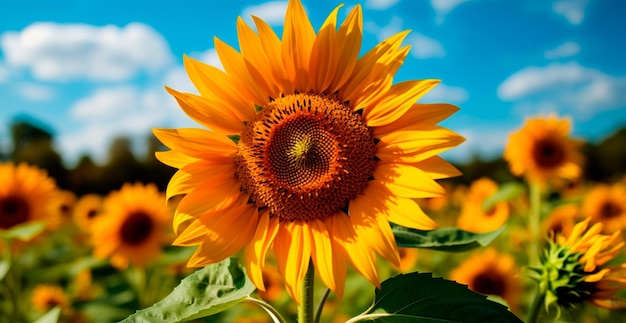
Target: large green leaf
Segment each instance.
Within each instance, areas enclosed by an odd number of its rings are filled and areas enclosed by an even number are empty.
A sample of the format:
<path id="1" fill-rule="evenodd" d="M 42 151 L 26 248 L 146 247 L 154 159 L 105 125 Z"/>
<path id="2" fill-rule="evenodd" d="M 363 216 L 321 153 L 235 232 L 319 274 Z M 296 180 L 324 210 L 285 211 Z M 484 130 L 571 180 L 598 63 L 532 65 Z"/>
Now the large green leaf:
<path id="1" fill-rule="evenodd" d="M 245 274 L 243 269 L 233 257 L 218 263 L 205 267 L 184 278 L 180 284 L 164 299 L 150 307 L 139 311 L 121 322 L 180 322 L 209 316 L 225 310 L 246 298 L 256 289 Z"/>
<path id="2" fill-rule="evenodd" d="M 1 236 L 7 239 L 18 239 L 23 241 L 27 241 L 31 239 L 41 232 L 45 229 L 45 223 L 40 221 L 35 222 L 28 222 L 23 224 L 17 225 L 8 230 L 0 230 L 0 236 Z"/>
<path id="3" fill-rule="evenodd" d="M 380 290 L 376 290 L 375 302 L 367 312 L 360 315 L 359 321 L 369 321 L 397 323 L 402 322 L 462 322 L 467 323 L 482 322 L 523 322 L 502 305 L 489 300 L 485 296 L 469 290 L 466 285 L 462 285 L 442 278 L 433 278 L 431 273 L 412 273 L 398 275 L 383 282 Z"/>
<path id="4" fill-rule="evenodd" d="M 465 251 L 480 247 L 484 247 L 493 241 L 504 229 L 506 225 L 494 231 L 486 233 L 474 233 L 457 229 L 459 228 L 449 227 L 426 231 L 407 228 L 395 225 L 392 228 L 396 241 L 397 245 L 401 247 L 424 248 L 445 251 L 452 251 L 456 252 Z"/>

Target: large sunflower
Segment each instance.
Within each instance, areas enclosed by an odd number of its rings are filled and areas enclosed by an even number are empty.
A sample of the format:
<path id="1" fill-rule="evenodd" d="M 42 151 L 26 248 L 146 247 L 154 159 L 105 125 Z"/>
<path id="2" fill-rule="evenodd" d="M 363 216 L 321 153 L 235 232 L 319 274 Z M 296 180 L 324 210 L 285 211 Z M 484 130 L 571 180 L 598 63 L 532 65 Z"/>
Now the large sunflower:
<path id="1" fill-rule="evenodd" d="M 460 174 L 456 169 L 436 155 L 461 143 L 464 138 L 435 124 L 457 111 L 457 107 L 447 104 L 416 104 L 418 99 L 437 84 L 437 80 L 417 80 L 392 84 L 393 77 L 409 52 L 409 48 L 400 46 L 408 32 L 393 35 L 359 58 L 362 33 L 361 7 L 356 6 L 337 29 L 338 8 L 333 11 L 316 34 L 300 2 L 295 0 L 288 3 L 282 41 L 262 19 L 254 18 L 256 32 L 239 17 L 237 21 L 240 52 L 215 38 L 215 47 L 225 71 L 185 57 L 185 67 L 200 96 L 168 89 L 189 116 L 208 129 L 155 129 L 155 134 L 171 151 L 157 153 L 157 157 L 166 164 L 179 169 L 168 184 L 167 197 L 184 194 L 175 214 L 176 246 L 200 245 L 187 265 L 202 266 L 220 261 L 243 249 L 248 275 L 259 289 L 264 290 L 263 269 L 267 250 L 274 250 L 280 273 L 290 295 L 299 302 L 300 285 L 311 260 L 322 281 L 338 295 L 342 294 L 348 261 L 374 285 L 380 286 L 375 262 L 376 252 L 398 266 L 398 252 L 389 222 L 417 229 L 433 229 L 436 225 L 412 199 L 439 196 L 445 192 L 435 180 Z"/>
<path id="2" fill-rule="evenodd" d="M 17 225 L 33 221 L 42 221 L 51 226 L 57 224 L 59 214 L 57 207 L 58 190 L 53 179 L 48 176 L 46 172 L 38 168 L 23 163 L 16 165 L 10 162 L 6 163 L 0 163 L 0 230 L 7 230 Z"/>
<path id="3" fill-rule="evenodd" d="M 122 269 L 127 267 L 129 263 L 139 266 L 147 265 L 150 260 L 154 259 L 159 255 L 163 244 L 169 242 L 166 231 L 172 218 L 168 208 L 163 202 L 163 197 L 154 184 L 127 184 L 118 191 L 111 192 L 104 200 L 103 213 L 96 218 L 90 228 L 96 257 L 103 258 L 110 257 L 111 262 L 114 266 Z"/>
<path id="4" fill-rule="evenodd" d="M 529 118 L 520 130 L 511 135 L 505 149 L 504 158 L 508 161 L 512 173 L 519 176 L 525 175 L 529 182 L 544 184 L 556 179 L 563 179 L 572 180 L 578 178 L 581 174 L 581 165 L 584 159 L 578 149 L 583 142 L 569 137 L 570 129 L 570 120 L 565 118 L 559 120 L 556 116 Z"/>

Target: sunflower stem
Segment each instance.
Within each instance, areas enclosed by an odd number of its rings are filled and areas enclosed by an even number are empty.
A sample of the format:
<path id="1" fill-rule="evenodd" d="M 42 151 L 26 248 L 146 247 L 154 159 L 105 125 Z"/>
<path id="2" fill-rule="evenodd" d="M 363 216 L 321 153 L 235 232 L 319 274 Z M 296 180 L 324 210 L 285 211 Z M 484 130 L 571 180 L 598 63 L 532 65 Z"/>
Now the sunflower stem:
<path id="1" fill-rule="evenodd" d="M 309 261 L 308 269 L 302 282 L 301 291 L 301 304 L 298 308 L 298 323 L 314 323 L 314 296 L 314 267 L 311 261 Z"/>
<path id="2" fill-rule="evenodd" d="M 546 294 L 547 293 L 541 289 L 540 286 L 537 286 L 537 292 L 532 304 L 527 314 L 526 323 L 536 323 L 543 304 L 545 299 Z"/>
<path id="3" fill-rule="evenodd" d="M 529 260 L 529 264 L 532 266 L 537 266 L 539 263 L 539 227 L 541 208 L 541 189 L 540 184 L 536 183 L 530 183 L 530 198 L 529 223 L 530 237 Z"/>

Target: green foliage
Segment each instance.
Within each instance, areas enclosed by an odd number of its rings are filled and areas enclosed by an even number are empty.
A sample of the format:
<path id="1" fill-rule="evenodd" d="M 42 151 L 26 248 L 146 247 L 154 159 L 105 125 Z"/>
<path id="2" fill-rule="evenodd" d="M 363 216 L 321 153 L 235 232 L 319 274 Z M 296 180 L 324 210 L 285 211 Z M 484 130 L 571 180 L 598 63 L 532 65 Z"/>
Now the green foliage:
<path id="1" fill-rule="evenodd" d="M 482 210 L 486 211 L 490 209 L 500 202 L 510 201 L 522 195 L 525 191 L 525 187 L 522 183 L 514 182 L 508 182 L 501 185 L 496 193 L 492 195 L 485 200 L 482 205 Z"/>
<path id="2" fill-rule="evenodd" d="M 443 251 L 457 252 L 466 251 L 485 246 L 492 242 L 500 233 L 504 231 L 506 225 L 494 231 L 486 233 L 474 233 L 451 227 L 443 228 L 427 231 L 411 229 L 395 225 L 392 228 L 398 247 L 420 248 L 424 248 Z"/>
<path id="3" fill-rule="evenodd" d="M 11 240 L 14 239 L 18 239 L 23 241 L 27 241 L 31 239 L 41 232 L 45 229 L 45 222 L 28 222 L 23 224 L 17 225 L 8 230 L 0 230 L 0 237 Z"/>
<path id="4" fill-rule="evenodd" d="M 370 321 L 395 323 L 406 322 L 523 322 L 502 305 L 489 300 L 484 296 L 469 290 L 466 286 L 441 278 L 433 278 L 431 273 L 412 273 L 399 275 L 383 282 L 380 290 L 376 290 L 375 302 L 367 312 L 359 317 L 358 321 Z"/>
<path id="5" fill-rule="evenodd" d="M 256 289 L 246 275 L 244 271 L 235 258 L 230 258 L 218 263 L 205 267 L 186 277 L 166 298 L 150 307 L 139 311 L 121 322 L 180 322 L 209 316 L 225 310 L 248 297 Z"/>
<path id="6" fill-rule="evenodd" d="M 34 322 L 35 323 L 54 323 L 58 322 L 61 312 L 61 308 L 59 307 L 55 307 L 49 311 Z"/>

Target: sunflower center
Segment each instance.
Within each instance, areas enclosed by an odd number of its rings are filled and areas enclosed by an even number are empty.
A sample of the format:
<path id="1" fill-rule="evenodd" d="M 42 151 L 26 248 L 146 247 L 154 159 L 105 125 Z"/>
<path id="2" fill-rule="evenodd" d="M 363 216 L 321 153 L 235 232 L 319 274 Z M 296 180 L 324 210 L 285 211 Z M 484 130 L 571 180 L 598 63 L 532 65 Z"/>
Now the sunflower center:
<path id="1" fill-rule="evenodd" d="M 247 126 L 240 139 L 236 175 L 241 182 L 243 190 L 250 194 L 252 201 L 260 208 L 268 208 L 272 216 L 278 216 L 280 220 L 292 221 L 297 220 L 322 219 L 346 208 L 348 202 L 359 194 L 365 187 L 374 170 L 376 162 L 374 137 L 360 115 L 354 112 L 348 104 L 340 102 L 335 96 L 312 94 L 291 94 L 269 102 Z"/>
<path id="2" fill-rule="evenodd" d="M 546 168 L 550 168 L 558 166 L 562 164 L 565 159 L 565 152 L 562 146 L 552 140 L 545 139 L 537 142 L 533 148 L 533 155 L 534 159 L 538 166 Z"/>
<path id="3" fill-rule="evenodd" d="M 475 277 L 473 281 L 472 288 L 475 291 L 482 294 L 503 296 L 505 291 L 505 283 L 503 279 L 500 275 L 489 273 L 481 273 Z"/>
<path id="4" fill-rule="evenodd" d="M 609 219 L 617 217 L 621 215 L 622 211 L 623 211 L 621 207 L 610 201 L 606 201 L 602 206 L 600 210 L 600 214 L 603 219 Z"/>
<path id="5" fill-rule="evenodd" d="M 151 234 L 153 229 L 154 224 L 152 218 L 148 215 L 140 210 L 129 215 L 122 225 L 121 229 L 120 234 L 122 241 L 126 244 L 132 245 L 136 245 L 140 244 L 146 240 Z"/>
<path id="6" fill-rule="evenodd" d="M 18 196 L 7 196 L 0 199 L 0 229 L 8 229 L 14 226 L 28 221 L 30 212 L 30 207 L 26 200 Z"/>

